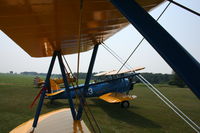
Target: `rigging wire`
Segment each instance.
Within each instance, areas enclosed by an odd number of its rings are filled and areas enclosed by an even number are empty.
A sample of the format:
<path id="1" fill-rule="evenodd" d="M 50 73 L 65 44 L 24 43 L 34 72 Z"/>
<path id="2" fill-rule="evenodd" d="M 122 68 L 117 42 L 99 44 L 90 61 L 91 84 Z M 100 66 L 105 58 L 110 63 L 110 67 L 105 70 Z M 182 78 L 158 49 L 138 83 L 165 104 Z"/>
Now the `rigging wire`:
<path id="1" fill-rule="evenodd" d="M 159 98 L 173 111 L 182 119 L 194 130 L 198 133 L 199 133 L 200 127 L 194 122 L 186 115 L 177 107 L 165 96 L 155 87 L 141 75 L 139 74 L 140 75 L 136 75 L 136 76 L 142 83 L 146 85 L 148 89 L 149 89 Z M 114 57 L 121 63 L 123 62 L 119 60 L 122 60 L 118 58 L 117 58 L 116 54 Z M 112 55 L 114 55 L 113 52 Z M 131 68 L 130 66 L 129 70 Z M 128 68 L 127 65 L 126 67 Z M 135 73 L 134 71 L 133 73 Z M 110 54 L 110 51 L 109 52 Z"/>
<path id="2" fill-rule="evenodd" d="M 78 50 L 77 65 L 77 76 L 76 74 L 77 82 L 76 80 L 77 83 L 76 84 L 80 83 L 79 82 L 79 75 L 80 61 L 80 52 L 81 38 L 81 31 L 82 21 L 83 7 L 83 0 L 80 0 L 80 12 L 79 19 L 78 34 Z"/>
<path id="3" fill-rule="evenodd" d="M 78 35 L 78 51 L 77 64 L 77 68 L 76 83 L 77 88 L 79 84 L 79 77 L 80 61 L 80 55 L 81 39 L 81 30 L 82 22 L 83 6 L 83 0 L 80 0 L 80 11 L 79 20 Z M 82 94 L 79 96 L 78 96 L 80 101 L 80 103 L 83 108 L 87 118 L 94 133 L 96 132 L 94 127 L 85 108 L 85 107 L 81 101 L 80 98 L 81 95 L 82 99 L 84 97 Z M 90 114 L 95 122 L 96 125 L 100 133 L 101 133 L 99 126 L 96 121 L 85 99 L 85 102 Z M 68 67 L 69 68 L 70 68 L 69 66 L 69 65 L 66 60 L 64 57 L 64 59 Z M 71 72 L 72 76 L 74 76 L 71 70 L 71 68 L 70 70 L 70 74 Z M 75 89 L 76 95 L 78 95 L 77 93 Z M 73 88 L 74 86 L 72 82 Z"/>
<path id="4" fill-rule="evenodd" d="M 181 5 L 181 4 L 176 2 L 172 0 L 166 0 L 168 1 L 186 10 L 198 16 L 200 16 L 200 13 L 197 12 L 183 5 Z"/>
<path id="5" fill-rule="evenodd" d="M 117 59 L 120 57 L 118 56 L 117 55 L 113 53 L 114 52 L 110 50 L 105 43 L 101 43 L 104 44 L 102 46 L 111 54 L 121 63 L 123 64 L 124 60 L 123 62 L 122 59 Z"/>
<path id="6" fill-rule="evenodd" d="M 141 75 L 139 75 L 138 78 L 142 81 L 148 85 L 150 86 L 148 88 L 154 93 L 168 106 L 179 116 L 187 123 L 198 133 L 198 128 L 200 131 L 200 127 L 195 123 L 186 115 L 177 107 L 165 96 L 156 88 L 148 81 Z"/>
<path id="7" fill-rule="evenodd" d="M 81 29 L 82 21 L 83 7 L 83 0 L 80 0 L 80 11 L 79 26 L 79 33 L 78 48 L 78 55 L 77 70 L 77 80 L 76 84 L 78 87 L 79 81 L 79 74 L 80 60 L 80 52 L 81 38 Z M 83 100 L 84 99 L 85 104 L 87 108 L 95 123 L 100 133 L 101 133 L 100 127 L 99 126 L 96 120 L 89 107 L 86 101 L 86 100 L 82 94 L 81 92 L 81 96 Z M 82 106 L 84 110 L 84 112 L 87 113 L 87 112 L 85 108 L 85 107 L 81 101 L 79 102 L 82 103 Z M 94 129 L 94 128 L 91 122 L 91 125 L 93 129 L 94 132 L 96 132 Z M 86 114 L 88 119 L 89 119 L 89 116 Z"/>
<path id="8" fill-rule="evenodd" d="M 76 89 L 75 92 L 75 108 L 78 108 L 78 99 L 80 102 L 80 96 L 79 98 L 78 93 Z M 76 79 L 73 75 L 73 74 L 70 67 L 69 66 L 69 65 L 64 56 L 65 55 L 61 56 L 64 58 L 65 63 L 66 63 L 69 70 L 70 71 L 69 76 L 69 81 L 70 79 L 70 73 L 72 75 L 73 79 L 71 80 Z M 64 68 L 67 73 L 68 76 L 68 72 L 66 67 L 65 66 L 64 64 Z M 71 84 L 73 87 L 74 89 L 74 85 L 72 80 Z"/>
<path id="9" fill-rule="evenodd" d="M 199 133 L 200 127 L 194 122 L 186 115 L 177 107 L 167 98 L 155 87 L 149 82 L 141 75 L 140 74 L 135 76 L 143 83 L 159 98 L 171 109 L 182 119 L 194 130 L 198 133 Z M 123 64 L 123 59 L 118 56 L 117 53 L 112 50 L 107 46 L 103 43 L 105 45 L 102 45 L 105 49 L 115 57 L 118 61 L 124 65 L 122 66 L 126 65 L 124 66 L 129 69 L 131 68 L 129 64 L 127 67 L 127 64 L 126 64 L 128 60 L 126 60 Z M 164 12 L 170 4 L 172 2 L 170 2 L 161 14 L 165 13 Z M 159 20 L 159 18 L 163 15 L 160 15 L 157 20 Z M 140 43 L 141 45 L 141 41 L 142 42 L 144 38 L 140 41 L 139 45 Z M 133 51 L 131 54 L 132 57 L 132 53 L 134 53 Z M 130 57 L 131 56 L 127 57 L 130 58 Z M 119 69 L 118 73 L 120 71 Z M 133 73 L 135 73 L 134 71 Z M 138 46 L 137 47 L 138 49 Z M 135 49 L 134 50 L 135 52 Z"/>
<path id="10" fill-rule="evenodd" d="M 72 71 L 64 55 L 63 54 L 63 58 L 65 62 L 66 63 L 69 70 L 73 78 L 75 78 L 75 76 Z"/>
<path id="11" fill-rule="evenodd" d="M 95 130 L 93 125 L 86 110 L 85 109 L 82 102 L 79 103 L 83 106 L 84 111 L 86 115 L 87 120 L 88 120 L 91 127 L 94 133 L 95 133 Z M 70 73 L 73 77 L 74 78 L 76 77 L 74 76 L 70 67 L 65 57 L 64 58 L 64 54 L 63 56 L 64 60 L 67 65 L 69 70 L 70 70 Z M 78 97 L 80 102 L 81 100 L 80 99 L 80 95 L 79 97 L 77 90 L 75 88 L 76 100 Z M 75 86 L 72 81 L 72 85 L 74 89 L 75 87 Z M 64 65 L 65 69 L 66 70 L 67 70 L 65 66 Z M 77 86 L 78 86 L 78 85 L 77 84 Z M 81 94 L 81 96 L 82 96 L 82 95 Z"/>
<path id="12" fill-rule="evenodd" d="M 142 43 L 143 42 L 145 38 L 143 37 L 142 39 L 138 44 L 133 51 L 129 56 L 122 66 L 120 68 L 117 73 L 119 73 L 124 66 L 131 57 L 133 54 L 134 52 L 135 54 L 135 52 Z M 167 9 L 171 3 L 170 1 L 168 4 L 164 9 L 156 20 L 157 21 L 158 21 Z"/>
<path id="13" fill-rule="evenodd" d="M 101 131 L 100 127 L 98 123 L 91 110 L 89 107 L 89 106 L 86 100 L 85 99 L 86 106 L 89 112 L 92 117 L 92 118 L 94 121 L 96 125 L 99 132 L 100 133 L 101 133 Z M 85 112 L 85 109 L 84 110 Z"/>
<path id="14" fill-rule="evenodd" d="M 121 71 L 124 66 L 131 57 L 133 54 L 134 52 L 135 54 L 135 52 L 142 43 L 145 38 L 143 37 L 141 41 L 139 43 L 135 48 L 132 53 L 131 53 L 127 59 L 121 67 L 117 72 L 117 74 Z"/>
<path id="15" fill-rule="evenodd" d="M 93 132 L 96 132 L 93 125 L 92 124 L 92 123 L 89 117 L 88 113 L 89 112 L 89 113 L 92 117 L 93 121 L 94 121 L 99 132 L 100 133 L 101 133 L 101 130 L 99 125 L 96 119 L 92 113 L 92 112 L 86 100 L 86 98 L 84 102 L 88 110 L 88 112 L 87 111 L 85 107 L 81 101 L 80 104 L 82 104 L 84 111 L 89 122 L 91 127 L 92 127 Z M 76 77 L 74 76 L 72 71 L 64 55 L 63 56 L 64 60 L 67 65 L 68 69 L 69 69 L 71 74 L 74 79 Z M 80 96 L 83 98 L 84 97 L 82 93 L 80 93 Z M 73 88 L 74 88 L 74 84 L 72 83 Z M 77 90 L 75 89 L 76 94 L 77 94 Z M 79 98 L 80 100 L 80 97 Z"/>
<path id="16" fill-rule="evenodd" d="M 111 54 L 122 64 L 125 62 L 118 54 L 109 47 L 108 47 L 104 42 L 102 46 Z M 125 66 L 127 69 L 131 69 L 132 67 L 127 63 L 126 62 Z"/>
<path id="17" fill-rule="evenodd" d="M 157 88 L 156 88 L 151 84 L 143 77 L 140 75 L 138 76 L 136 76 L 139 80 L 147 86 L 147 88 L 148 88 L 159 98 L 171 109 L 182 119 L 193 129 L 198 133 L 199 133 L 198 128 L 199 130 L 199 126 L 197 125 L 188 117 L 179 109 L 171 102 L 161 93 L 159 92 Z M 196 128 L 194 127 L 195 125 L 196 127 Z"/>

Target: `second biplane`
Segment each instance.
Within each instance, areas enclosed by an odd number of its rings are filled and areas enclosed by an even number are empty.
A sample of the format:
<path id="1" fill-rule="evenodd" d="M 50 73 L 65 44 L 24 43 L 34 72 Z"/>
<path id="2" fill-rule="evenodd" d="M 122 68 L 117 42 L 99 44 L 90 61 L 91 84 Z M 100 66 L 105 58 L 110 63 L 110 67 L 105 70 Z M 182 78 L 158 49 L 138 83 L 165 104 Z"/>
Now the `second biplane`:
<path id="1" fill-rule="evenodd" d="M 110 103 L 121 103 L 121 107 L 124 108 L 128 108 L 130 103 L 129 104 L 129 100 L 133 100 L 138 96 L 133 95 L 129 95 L 129 91 L 133 89 L 134 84 L 137 82 L 133 80 L 133 77 L 138 74 L 134 71 L 136 71 L 144 69 L 144 67 L 140 67 L 142 68 L 138 68 L 127 71 L 119 72 L 119 74 L 116 70 L 114 71 L 104 72 L 96 74 L 95 76 L 99 78 L 96 78 L 95 83 L 93 83 L 89 84 L 89 87 L 85 96 L 86 97 L 98 97 L 103 100 Z M 51 100 L 60 99 L 67 99 L 67 93 L 64 88 L 59 88 L 59 84 L 55 85 L 51 83 L 51 93 L 46 93 L 46 98 Z M 69 87 L 71 94 L 72 98 L 75 98 L 78 94 L 79 98 L 82 94 L 84 86 L 84 84 L 82 84 L 78 86 L 79 87 L 73 86 Z"/>

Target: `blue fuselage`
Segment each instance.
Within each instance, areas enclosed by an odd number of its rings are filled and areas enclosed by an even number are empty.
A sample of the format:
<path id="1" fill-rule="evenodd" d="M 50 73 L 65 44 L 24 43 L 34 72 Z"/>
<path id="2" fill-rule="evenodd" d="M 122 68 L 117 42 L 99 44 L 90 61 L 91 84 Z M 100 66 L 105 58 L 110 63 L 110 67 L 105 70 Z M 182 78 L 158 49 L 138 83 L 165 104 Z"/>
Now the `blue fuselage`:
<path id="1" fill-rule="evenodd" d="M 85 91 L 85 97 L 97 97 L 110 92 L 126 92 L 130 90 L 131 84 L 127 78 L 123 78 L 125 79 L 119 79 L 111 81 L 101 83 L 97 84 L 90 84 L 89 88 Z M 65 91 L 56 95 L 46 97 L 49 99 L 67 99 L 69 95 L 68 95 L 70 91 L 70 93 L 72 98 L 75 98 L 76 95 L 79 94 L 77 95 L 83 94 L 84 85 L 82 83 L 80 86 L 79 84 L 79 90 L 78 88 L 75 93 L 75 89 L 72 87 L 68 88 L 71 90 L 69 91 Z M 60 89 L 62 90 L 65 89 L 65 88 Z"/>

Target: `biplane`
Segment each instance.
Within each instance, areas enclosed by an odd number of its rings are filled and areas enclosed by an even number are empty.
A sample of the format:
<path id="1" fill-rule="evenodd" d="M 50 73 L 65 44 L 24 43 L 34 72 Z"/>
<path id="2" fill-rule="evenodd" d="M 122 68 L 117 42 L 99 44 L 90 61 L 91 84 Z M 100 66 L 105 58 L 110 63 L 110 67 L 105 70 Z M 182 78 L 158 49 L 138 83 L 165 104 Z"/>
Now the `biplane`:
<path id="1" fill-rule="evenodd" d="M 133 77 L 138 74 L 137 73 L 132 73 L 145 68 L 143 67 L 139 67 L 141 68 L 131 69 L 133 70 L 124 71 L 117 73 L 117 71 L 116 70 L 112 71 L 99 73 L 93 76 L 97 77 L 95 81 L 95 83 L 90 83 L 86 94 L 85 97 L 98 97 L 103 100 L 109 103 L 121 103 L 121 107 L 124 108 L 128 108 L 130 104 L 129 101 L 134 99 L 138 96 L 133 95 L 129 95 L 129 91 L 133 89 L 134 84 L 137 82 L 133 80 Z M 67 92 L 66 94 L 65 88 L 60 88 L 58 85 L 56 86 L 51 83 L 51 93 L 46 94 L 46 98 L 51 100 L 52 101 L 56 99 L 67 99 Z M 82 84 L 77 87 L 73 86 L 69 87 L 71 94 L 72 98 L 76 98 L 77 94 L 80 97 L 84 87 L 84 84 Z"/>
<path id="2" fill-rule="evenodd" d="M 54 78 L 52 79 L 51 77 L 50 81 L 50 85 L 52 89 L 53 87 L 55 91 L 55 88 L 59 88 L 59 85 L 63 83 L 63 79 L 61 78 Z M 33 81 L 33 83 L 35 87 L 40 88 L 44 85 L 45 81 L 39 77 L 37 76 L 36 76 Z M 71 76 L 68 72 L 67 77 L 67 81 L 68 79 L 69 84 L 75 82 L 76 80 L 76 78 Z"/>
<path id="3" fill-rule="evenodd" d="M 34 86 L 38 88 L 43 87 L 41 86 L 45 83 L 44 80 L 43 81 L 40 77 L 36 76 L 33 81 Z"/>
<path id="4" fill-rule="evenodd" d="M 52 56 L 52 58 L 47 74 L 44 86 L 41 92 L 40 98 L 34 119 L 27 125 L 27 123 L 20 126 L 11 132 L 45 132 L 47 128 L 53 132 L 66 132 L 67 129 L 58 131 L 53 128 L 55 124 L 50 123 L 51 126 L 47 125 L 42 125 L 45 121 L 49 121 L 53 118 L 60 116 L 62 116 L 60 120 L 64 117 L 63 111 L 56 112 L 43 116 L 39 119 L 40 114 L 45 96 L 51 93 L 50 79 L 56 56 L 58 59 L 61 71 L 65 88 L 64 90 L 68 99 L 71 113 L 71 120 L 78 121 L 80 123 L 73 125 L 80 125 L 81 122 L 80 122 L 86 99 L 85 98 L 89 91 L 91 77 L 95 60 L 99 45 L 116 33 L 131 23 L 161 56 L 187 84 L 197 97 L 200 98 L 200 82 L 197 80 L 200 74 L 200 64 L 156 21 L 147 12 L 151 10 L 164 1 L 165 0 L 81 0 L 42 0 L 38 1 L 34 0 L 2 0 L 0 3 L 0 29 L 6 34 L 32 57 L 47 57 Z M 78 63 L 80 58 L 80 53 L 93 49 L 92 55 L 84 85 L 79 87 L 77 83 L 75 90 L 79 90 L 81 95 L 78 109 L 75 109 L 72 95 L 66 74 L 66 68 L 63 62 L 63 55 L 78 53 Z M 102 99 L 113 95 L 107 94 Z M 89 130 L 80 129 L 81 132 Z M 39 121 L 39 126 L 37 129 L 36 127 Z M 30 123 L 33 123 L 31 129 Z M 77 129 L 72 127 L 69 129 Z"/>

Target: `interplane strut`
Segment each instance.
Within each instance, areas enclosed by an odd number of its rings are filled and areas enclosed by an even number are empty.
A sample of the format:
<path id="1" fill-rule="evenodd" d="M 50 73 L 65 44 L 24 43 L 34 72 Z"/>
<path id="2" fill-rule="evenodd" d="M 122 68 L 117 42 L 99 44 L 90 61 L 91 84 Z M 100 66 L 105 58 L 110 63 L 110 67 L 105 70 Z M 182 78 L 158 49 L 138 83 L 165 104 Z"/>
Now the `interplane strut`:
<path id="1" fill-rule="evenodd" d="M 88 86 L 92 75 L 92 72 L 93 68 L 97 53 L 99 45 L 95 45 L 91 59 L 91 61 L 88 70 L 87 76 L 86 78 L 84 91 L 82 92 L 83 94 L 80 100 L 81 100 L 80 103 L 78 111 L 76 111 L 74 106 L 73 99 L 70 92 L 68 80 L 67 82 L 67 76 L 65 70 L 65 68 L 61 54 L 61 52 L 59 51 L 55 51 L 52 57 L 52 59 L 49 68 L 46 78 L 44 87 L 41 93 L 40 99 L 37 108 L 36 113 L 34 119 L 33 126 L 32 124 L 33 130 L 37 125 L 39 117 L 42 107 L 46 92 L 50 93 L 51 91 L 50 83 L 50 79 L 52 71 L 55 61 L 56 57 L 58 57 L 58 61 L 60 66 L 60 68 L 62 75 L 65 87 L 65 91 L 67 92 L 67 96 L 68 98 L 71 111 L 73 119 L 76 120 L 80 120 L 82 115 L 84 103 L 85 98 L 84 97 L 85 94 L 84 93 L 87 93 Z"/>

